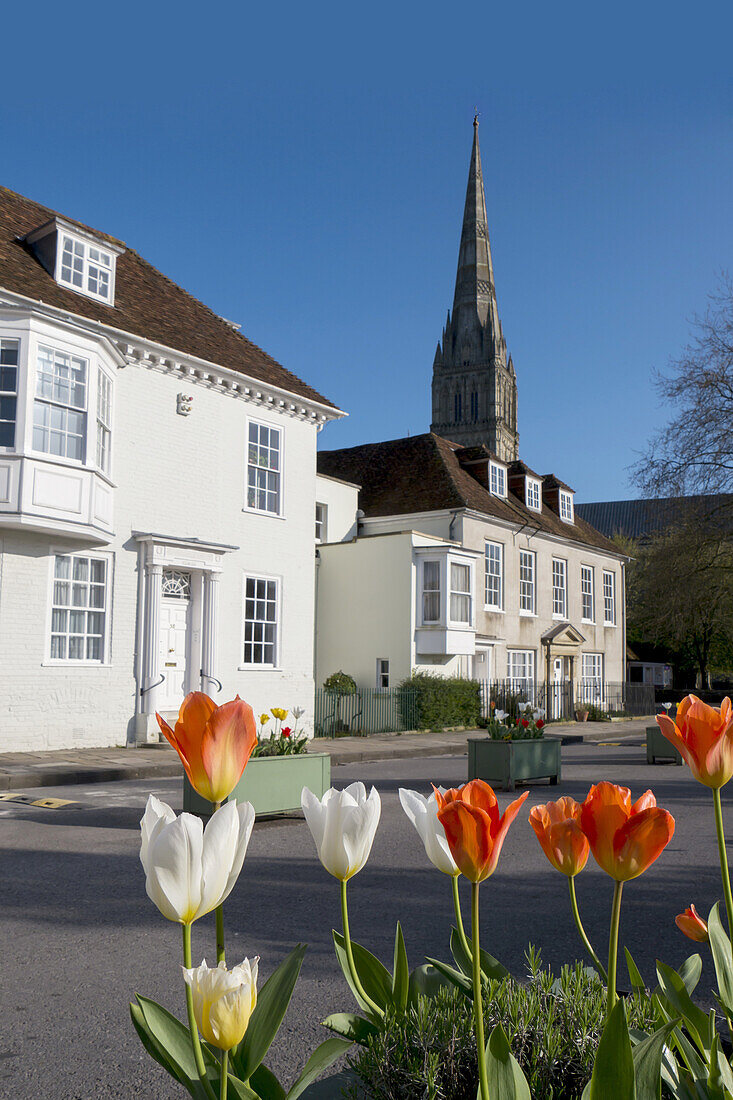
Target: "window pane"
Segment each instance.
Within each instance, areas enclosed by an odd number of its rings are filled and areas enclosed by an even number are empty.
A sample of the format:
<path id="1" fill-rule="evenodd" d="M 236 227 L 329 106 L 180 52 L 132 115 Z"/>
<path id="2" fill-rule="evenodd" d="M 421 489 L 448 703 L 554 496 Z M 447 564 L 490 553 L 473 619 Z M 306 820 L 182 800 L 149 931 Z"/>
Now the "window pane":
<path id="1" fill-rule="evenodd" d="M 277 596 L 278 590 L 277 581 L 261 578 L 246 578 L 245 587 L 244 616 L 244 663 L 275 665 L 276 659 L 278 601 Z"/>
<path id="2" fill-rule="evenodd" d="M 247 491 L 247 502 L 250 507 L 273 514 L 280 514 L 280 433 L 278 429 L 250 422 L 249 429 Z"/>
<path id="3" fill-rule="evenodd" d="M 82 555 L 59 555 L 55 558 L 53 591 L 51 657 L 62 660 L 104 660 L 106 589 L 106 560 Z M 85 609 L 91 606 L 97 610 L 89 612 Z"/>

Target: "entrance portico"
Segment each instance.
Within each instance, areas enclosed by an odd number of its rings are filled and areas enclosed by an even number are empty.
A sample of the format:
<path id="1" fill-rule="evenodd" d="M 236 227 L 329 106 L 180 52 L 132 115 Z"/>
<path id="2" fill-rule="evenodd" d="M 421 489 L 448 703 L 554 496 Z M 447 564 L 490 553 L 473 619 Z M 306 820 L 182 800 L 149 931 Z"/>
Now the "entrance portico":
<path id="1" fill-rule="evenodd" d="M 176 714 L 185 694 L 196 689 L 214 694 L 222 687 L 217 675 L 217 651 L 219 604 L 219 582 L 224 554 L 239 547 L 152 533 L 134 532 L 133 536 L 138 545 L 138 600 L 136 662 L 136 738 L 138 743 L 156 742 L 160 739 L 155 712 Z"/>
<path id="2" fill-rule="evenodd" d="M 542 636 L 541 641 L 545 651 L 545 668 L 547 691 L 547 720 L 572 717 L 573 707 L 573 691 L 575 659 L 585 638 L 570 622 L 559 622 Z"/>

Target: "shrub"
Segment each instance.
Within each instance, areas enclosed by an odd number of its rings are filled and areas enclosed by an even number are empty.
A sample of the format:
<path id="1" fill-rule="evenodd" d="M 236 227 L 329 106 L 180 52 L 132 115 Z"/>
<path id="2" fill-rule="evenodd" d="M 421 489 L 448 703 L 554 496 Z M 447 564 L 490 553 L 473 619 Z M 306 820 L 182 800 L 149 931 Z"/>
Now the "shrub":
<path id="1" fill-rule="evenodd" d="M 448 678 L 421 672 L 413 672 L 412 676 L 404 680 L 399 686 L 399 691 L 412 693 L 402 713 L 413 713 L 417 729 L 439 729 L 448 726 L 461 726 L 476 727 L 481 713 L 480 682 L 456 677 Z"/>
<path id="2" fill-rule="evenodd" d="M 542 967 L 539 954 L 530 947 L 527 957 L 529 974 L 527 984 L 510 977 L 490 984 L 485 1003 L 486 1035 L 500 1022 L 511 1041 L 512 1050 L 528 1080 L 532 1096 L 540 1100 L 579 1100 L 590 1076 L 605 1017 L 605 988 L 597 974 L 579 963 L 563 967 L 558 978 Z M 404 1015 L 389 1014 L 384 1027 L 349 1062 L 358 1079 L 347 1091 L 348 1100 L 476 1100 L 478 1079 L 470 1000 L 453 988 L 442 988 L 434 998 L 421 997 Z M 636 992 L 627 999 L 628 1027 L 651 1031 L 655 1014 L 649 999 Z"/>
<path id="3" fill-rule="evenodd" d="M 589 704 L 583 709 L 587 709 L 588 713 L 588 721 L 610 721 L 610 715 L 600 707 L 594 704 Z"/>
<path id="4" fill-rule="evenodd" d="M 323 688 L 324 690 L 333 694 L 348 695 L 356 694 L 357 690 L 357 685 L 355 680 L 349 675 L 341 671 L 332 674 L 324 681 Z"/>

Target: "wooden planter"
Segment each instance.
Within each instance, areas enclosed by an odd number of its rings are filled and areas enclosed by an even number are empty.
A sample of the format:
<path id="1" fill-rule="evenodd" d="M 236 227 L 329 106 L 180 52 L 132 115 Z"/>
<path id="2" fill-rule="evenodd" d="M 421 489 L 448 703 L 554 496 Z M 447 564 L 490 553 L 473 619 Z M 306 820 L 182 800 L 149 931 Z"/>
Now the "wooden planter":
<path id="1" fill-rule="evenodd" d="M 320 799 L 330 786 L 330 755 L 326 753 L 304 753 L 286 756 L 262 757 L 249 760 L 241 779 L 227 801 L 249 802 L 253 805 L 257 816 L 269 815 L 300 809 L 302 788 L 308 786 Z M 197 794 L 184 774 L 183 806 L 185 811 L 207 816 L 213 813 L 214 805 Z"/>
<path id="2" fill-rule="evenodd" d="M 468 779 L 480 778 L 507 791 L 514 791 L 516 783 L 532 779 L 549 778 L 551 784 L 556 785 L 561 777 L 561 744 L 559 740 L 551 740 L 543 738 L 530 740 L 498 741 L 487 738 L 468 738 Z"/>
<path id="3" fill-rule="evenodd" d="M 683 765 L 683 759 L 677 748 L 664 737 L 658 725 L 646 727 L 646 744 L 647 764 L 653 764 L 661 760 Z"/>

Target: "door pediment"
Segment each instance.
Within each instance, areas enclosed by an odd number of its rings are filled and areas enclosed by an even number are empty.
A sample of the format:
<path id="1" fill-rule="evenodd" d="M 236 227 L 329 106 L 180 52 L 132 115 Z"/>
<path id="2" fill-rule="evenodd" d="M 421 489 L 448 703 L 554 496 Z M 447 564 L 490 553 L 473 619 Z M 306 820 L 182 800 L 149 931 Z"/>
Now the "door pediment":
<path id="1" fill-rule="evenodd" d="M 551 648 L 553 653 L 574 655 L 578 650 L 579 646 L 585 642 L 585 637 L 570 622 L 560 622 L 542 635 L 541 640 L 543 646 Z"/>

